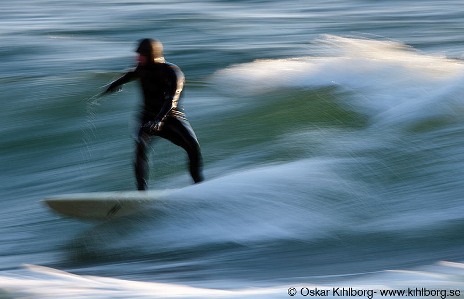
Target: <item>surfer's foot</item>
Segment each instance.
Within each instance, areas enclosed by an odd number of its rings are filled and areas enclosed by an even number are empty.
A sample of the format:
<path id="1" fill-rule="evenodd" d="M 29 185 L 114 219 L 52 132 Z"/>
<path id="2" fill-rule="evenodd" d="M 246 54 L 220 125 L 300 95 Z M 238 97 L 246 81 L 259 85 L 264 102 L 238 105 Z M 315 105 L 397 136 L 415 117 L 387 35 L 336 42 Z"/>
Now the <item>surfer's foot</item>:
<path id="1" fill-rule="evenodd" d="M 197 184 L 203 182 L 204 180 L 203 176 L 199 176 L 194 178 L 194 183 Z"/>
<path id="2" fill-rule="evenodd" d="M 137 182 L 137 190 L 142 191 L 144 191 L 148 189 L 147 184 L 145 179 L 139 179 Z"/>

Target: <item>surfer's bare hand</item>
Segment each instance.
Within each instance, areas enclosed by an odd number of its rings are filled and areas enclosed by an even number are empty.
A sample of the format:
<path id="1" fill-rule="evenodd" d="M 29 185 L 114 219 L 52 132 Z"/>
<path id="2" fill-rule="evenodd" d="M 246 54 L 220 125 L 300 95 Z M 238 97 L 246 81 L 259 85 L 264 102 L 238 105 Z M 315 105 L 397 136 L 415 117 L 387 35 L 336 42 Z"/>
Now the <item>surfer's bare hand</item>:
<path id="1" fill-rule="evenodd" d="M 103 94 L 108 94 L 118 92 L 122 90 L 122 87 L 120 86 L 115 86 L 112 84 L 110 84 L 106 89 Z"/>
<path id="2" fill-rule="evenodd" d="M 161 131 L 162 128 L 164 124 L 164 122 L 160 121 L 150 121 L 143 125 L 142 127 L 150 132 L 157 132 Z"/>
<path id="3" fill-rule="evenodd" d="M 155 123 L 151 126 L 151 130 L 155 132 L 157 132 L 161 131 L 164 124 L 164 122 L 160 121 Z"/>

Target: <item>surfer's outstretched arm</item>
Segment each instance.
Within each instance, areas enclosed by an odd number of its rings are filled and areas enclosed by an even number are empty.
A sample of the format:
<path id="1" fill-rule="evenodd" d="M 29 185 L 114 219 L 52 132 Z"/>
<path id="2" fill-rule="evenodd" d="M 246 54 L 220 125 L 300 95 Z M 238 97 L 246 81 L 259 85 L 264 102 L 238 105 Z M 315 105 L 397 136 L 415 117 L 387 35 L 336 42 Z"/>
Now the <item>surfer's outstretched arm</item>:
<path id="1" fill-rule="evenodd" d="M 116 80 L 109 84 L 109 85 L 106 90 L 102 93 L 103 95 L 107 94 L 112 93 L 118 90 L 120 86 L 124 85 L 125 84 L 138 78 L 137 74 L 138 73 L 134 70 L 126 73 L 122 76 Z"/>

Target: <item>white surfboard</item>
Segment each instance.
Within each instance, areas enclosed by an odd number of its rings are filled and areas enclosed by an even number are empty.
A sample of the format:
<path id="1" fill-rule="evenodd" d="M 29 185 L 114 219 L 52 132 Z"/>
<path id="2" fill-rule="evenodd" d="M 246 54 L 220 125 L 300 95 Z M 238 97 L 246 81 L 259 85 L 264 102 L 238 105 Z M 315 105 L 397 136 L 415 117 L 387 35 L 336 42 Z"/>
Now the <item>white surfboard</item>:
<path id="1" fill-rule="evenodd" d="M 169 190 L 163 191 L 131 191 L 81 193 L 58 195 L 46 198 L 42 201 L 55 212 L 61 215 L 75 218 L 93 220 L 105 220 L 127 216 L 140 212 L 149 207 L 156 201 L 166 196 L 169 192 Z"/>

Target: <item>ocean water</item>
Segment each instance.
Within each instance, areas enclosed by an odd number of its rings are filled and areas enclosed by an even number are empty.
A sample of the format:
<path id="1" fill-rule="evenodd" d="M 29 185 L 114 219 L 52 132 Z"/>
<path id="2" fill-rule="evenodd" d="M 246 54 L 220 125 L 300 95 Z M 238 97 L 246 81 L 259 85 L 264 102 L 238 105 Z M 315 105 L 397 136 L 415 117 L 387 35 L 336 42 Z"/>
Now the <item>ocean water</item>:
<path id="1" fill-rule="evenodd" d="M 421 290 L 395 297 L 464 297 L 464 100 L 464 5 L 459 1 L 374 1 L 360 0 L 300 1 L 246 1 L 87 1 L 20 0 L 0 2 L 0 141 L 0 298 L 277 298 L 317 296 L 308 291 L 327 290 L 327 297 L 381 298 L 381 290 Z M 137 83 L 127 84 L 121 92 L 102 98 L 96 96 L 110 82 L 133 65 L 136 41 L 149 36 L 163 41 L 167 60 L 180 66 L 187 77 L 183 105 L 202 147 L 206 182 L 193 186 L 186 170 L 186 153 L 162 139 L 153 142 L 150 166 L 150 188 L 156 190 L 174 189 L 170 196 L 155 203 L 141 215 L 101 223 L 84 222 L 55 215 L 42 204 L 43 197 L 64 193 L 133 190 L 133 139 L 140 99 Z"/>

